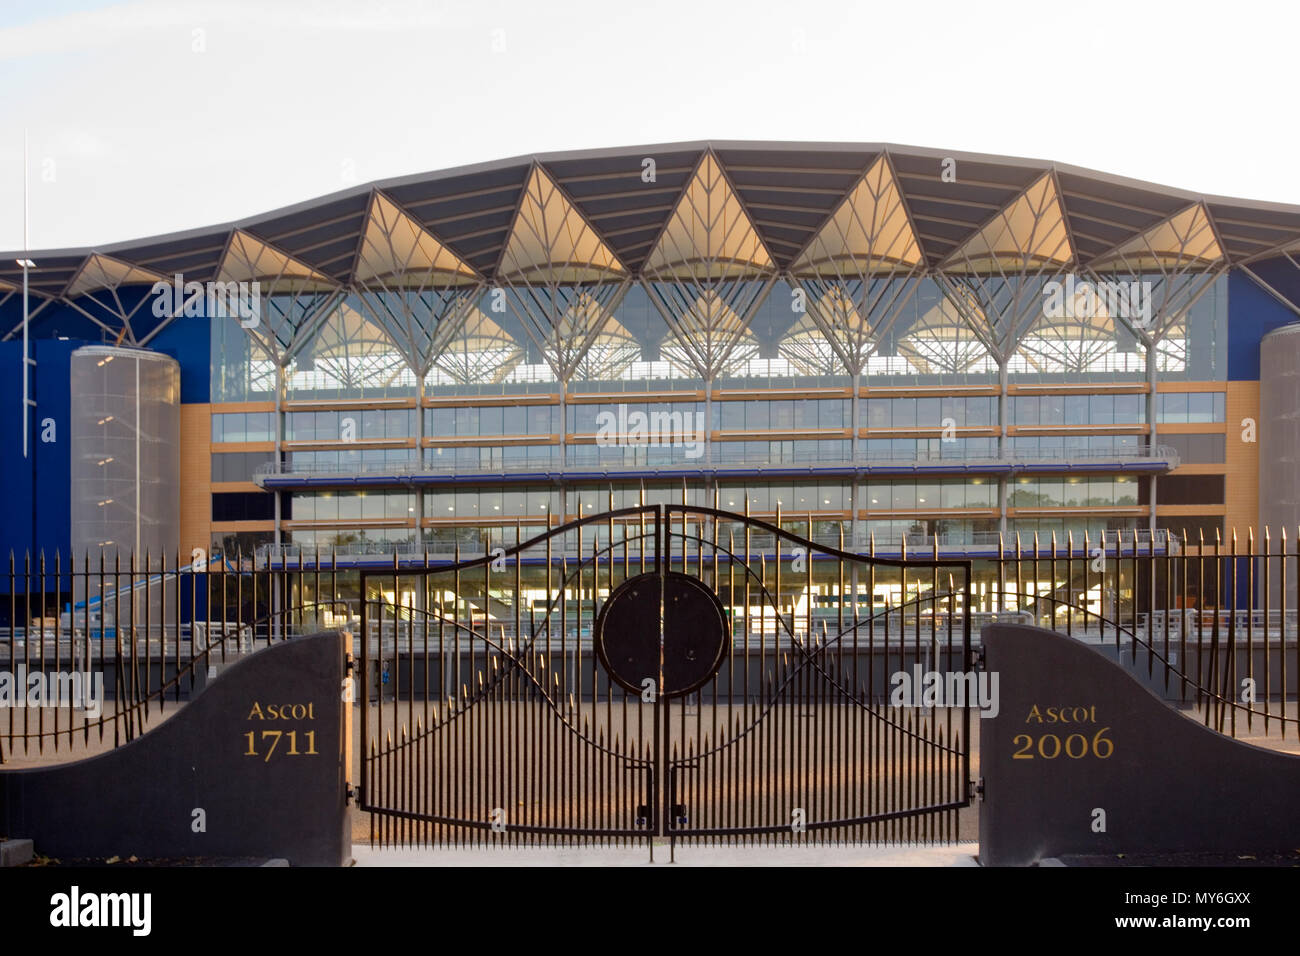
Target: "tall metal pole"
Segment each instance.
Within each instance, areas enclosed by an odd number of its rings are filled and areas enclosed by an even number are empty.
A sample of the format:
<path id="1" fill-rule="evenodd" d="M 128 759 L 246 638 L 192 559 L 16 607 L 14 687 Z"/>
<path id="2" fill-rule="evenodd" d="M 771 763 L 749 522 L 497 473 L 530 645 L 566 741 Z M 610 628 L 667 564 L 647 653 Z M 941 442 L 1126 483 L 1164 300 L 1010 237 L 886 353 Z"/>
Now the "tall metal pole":
<path id="1" fill-rule="evenodd" d="M 1148 388 L 1146 399 L 1146 415 L 1149 431 L 1147 455 L 1152 456 L 1156 454 L 1158 435 L 1157 421 L 1159 408 L 1158 395 L 1158 342 L 1153 334 L 1146 349 Z M 1157 525 L 1157 492 L 1158 476 L 1153 473 L 1149 480 L 1149 507 L 1148 528 L 1153 549 Z"/>
<path id="2" fill-rule="evenodd" d="M 134 468 L 135 498 L 134 505 L 135 519 L 134 554 L 143 555 L 141 536 L 141 427 L 140 378 L 140 360 L 138 354 L 135 358 L 135 382 L 134 386 L 135 398 L 135 459 Z"/>
<path id="3" fill-rule="evenodd" d="M 23 425 L 23 457 L 28 460 L 31 409 L 34 404 L 30 398 L 30 369 L 31 365 L 29 335 L 29 271 L 32 264 L 29 255 L 29 179 L 28 132 L 25 127 L 23 157 L 24 162 L 23 183 L 23 257 L 21 262 L 23 277 L 23 315 L 22 396 L 21 413 Z M 37 549 L 38 517 L 37 498 L 38 486 L 35 457 L 33 453 L 30 457 L 31 469 L 31 537 L 29 554 Z"/>
<path id="4" fill-rule="evenodd" d="M 29 179 L 28 170 L 28 132 L 24 128 L 23 214 L 23 318 L 22 401 L 23 437 L 23 456 L 27 459 L 29 452 L 29 296 L 28 292 L 29 252 L 29 223 L 28 200 Z"/>

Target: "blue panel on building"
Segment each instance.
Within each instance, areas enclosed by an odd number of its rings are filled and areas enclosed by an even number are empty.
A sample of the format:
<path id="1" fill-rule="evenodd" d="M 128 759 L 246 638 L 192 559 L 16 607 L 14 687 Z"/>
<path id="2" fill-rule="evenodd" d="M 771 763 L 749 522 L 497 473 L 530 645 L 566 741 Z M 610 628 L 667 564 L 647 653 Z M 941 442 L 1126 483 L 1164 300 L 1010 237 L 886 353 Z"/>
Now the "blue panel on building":
<path id="1" fill-rule="evenodd" d="M 106 331 L 85 315 L 70 306 L 60 303 L 43 304 L 41 299 L 32 297 L 28 305 L 33 314 L 30 325 L 31 338 L 52 339 L 64 338 L 97 344 L 113 340 Z M 15 334 L 20 334 L 23 313 L 21 295 L 14 294 L 8 297 L 0 307 L 0 328 L 5 332 L 15 329 Z"/>
<path id="2" fill-rule="evenodd" d="M 211 320 L 204 317 L 179 317 L 174 319 L 154 338 L 149 341 L 148 348 L 168 355 L 176 359 L 181 366 L 181 403 L 205 403 L 209 402 L 211 334 Z"/>
<path id="3" fill-rule="evenodd" d="M 1234 270 L 1229 276 L 1228 369 L 1228 380 L 1258 381 L 1260 374 L 1260 342 L 1264 335 L 1277 328 L 1300 320 L 1298 316 L 1283 305 L 1272 295 L 1243 273 Z M 1300 276 L 1289 264 L 1286 270 L 1271 270 L 1266 262 L 1252 267 L 1271 285 L 1284 295 L 1294 296 L 1294 301 L 1300 302 Z"/>
<path id="4" fill-rule="evenodd" d="M 8 385 L 9 395 L 0 405 L 0 441 L 8 452 L 4 487 L 7 501 L 21 506 L 0 509 L 0 558 L 7 560 L 11 552 L 20 562 L 28 551 L 37 556 L 43 551 L 51 561 L 56 552 L 67 555 L 70 539 L 70 460 L 70 354 L 88 342 L 76 340 L 40 339 L 30 342 L 30 353 L 37 363 L 32 371 L 31 394 L 37 403 L 32 412 L 29 437 L 29 458 L 23 458 L 21 397 L 22 341 L 0 342 L 0 379 Z M 0 575 L 0 591 L 8 591 L 8 575 Z"/>

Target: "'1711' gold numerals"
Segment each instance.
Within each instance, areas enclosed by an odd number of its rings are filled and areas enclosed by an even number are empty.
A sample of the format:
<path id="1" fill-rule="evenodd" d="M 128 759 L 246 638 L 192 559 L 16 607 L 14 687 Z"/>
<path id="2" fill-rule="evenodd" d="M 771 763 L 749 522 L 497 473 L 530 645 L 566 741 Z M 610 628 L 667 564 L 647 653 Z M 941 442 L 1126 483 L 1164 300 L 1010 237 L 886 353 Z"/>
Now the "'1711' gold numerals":
<path id="1" fill-rule="evenodd" d="M 283 738 L 287 738 L 287 749 L 279 752 L 285 756 L 318 755 L 315 745 L 315 730 L 304 732 L 307 749 L 302 751 L 298 749 L 298 731 L 264 730 L 260 732 L 261 741 L 264 745 L 270 739 L 270 746 L 264 751 L 264 762 L 268 762 L 276 752 Z M 257 731 L 250 731 L 244 734 L 248 742 L 248 748 L 243 755 L 253 757 L 260 756 L 256 745 Z"/>

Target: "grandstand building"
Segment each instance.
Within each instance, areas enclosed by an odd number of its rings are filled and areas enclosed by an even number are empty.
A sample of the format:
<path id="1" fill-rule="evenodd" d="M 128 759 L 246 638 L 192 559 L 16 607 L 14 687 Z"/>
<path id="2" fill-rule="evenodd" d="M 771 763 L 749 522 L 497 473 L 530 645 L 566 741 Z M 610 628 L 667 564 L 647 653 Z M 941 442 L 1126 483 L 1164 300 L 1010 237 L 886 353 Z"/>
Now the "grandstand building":
<path id="1" fill-rule="evenodd" d="M 8 392 L 0 416 L 15 472 L 3 525 L 5 551 L 32 554 L 220 550 L 274 562 L 320 549 L 344 564 L 476 551 L 617 506 L 683 500 L 767 518 L 829 544 L 986 556 L 1017 535 L 1081 548 L 1118 534 L 1149 548 L 1178 547 L 1164 532 L 1208 537 L 1259 524 L 1261 469 L 1294 467 L 1294 449 L 1266 446 L 1256 426 L 1287 411 L 1261 406 L 1260 340 L 1300 312 L 1300 207 L 1201 195 L 1048 162 L 883 145 L 704 142 L 529 156 L 371 184 L 234 223 L 84 249 L 8 252 L 0 265 L 0 346 Z M 23 345 L 23 279 L 28 283 L 28 344 Z"/>

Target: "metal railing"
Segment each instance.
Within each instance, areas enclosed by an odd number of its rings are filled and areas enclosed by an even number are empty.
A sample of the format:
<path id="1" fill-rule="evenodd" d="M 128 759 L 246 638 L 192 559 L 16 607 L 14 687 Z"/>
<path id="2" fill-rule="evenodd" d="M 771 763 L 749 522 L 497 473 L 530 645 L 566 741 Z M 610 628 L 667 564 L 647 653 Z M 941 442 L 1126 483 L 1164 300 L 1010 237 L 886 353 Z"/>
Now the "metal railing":
<path id="1" fill-rule="evenodd" d="M 613 474 L 637 474 L 690 468 L 763 470 L 795 467 L 868 470 L 874 465 L 914 463 L 937 464 L 948 466 L 1025 467 L 1037 463 L 1052 464 L 1107 461 L 1128 462 L 1140 461 L 1167 462 L 1172 469 L 1181 462 L 1175 449 L 1162 444 L 1149 449 L 1058 449 L 1000 456 L 965 456 L 896 451 L 875 452 L 853 460 L 843 456 L 801 452 L 784 455 L 733 456 L 717 453 L 726 443 L 714 443 L 711 465 L 702 456 L 675 461 L 625 463 L 595 460 L 571 460 L 562 464 L 555 459 L 473 462 L 398 461 L 394 462 L 314 462 L 299 468 L 292 462 L 265 462 L 254 471 L 254 478 L 291 475 L 306 477 L 344 475 L 442 476 L 469 473 L 599 472 Z"/>
<path id="2" fill-rule="evenodd" d="M 345 560 L 368 557 L 387 559 L 395 556 L 402 561 L 421 560 L 425 555 L 439 562 L 482 557 L 494 548 L 514 544 L 514 535 L 504 539 L 495 534 L 489 538 L 481 535 L 475 540 L 449 541 L 445 540 L 388 542 L 370 541 L 332 545 L 324 548 L 287 542 L 259 544 L 254 552 L 257 567 L 286 563 L 302 566 L 327 565 L 340 558 Z M 814 533 L 810 540 L 819 545 L 864 554 L 922 554 L 929 550 L 978 549 L 992 553 L 1001 548 L 1015 547 L 1014 539 L 997 532 L 962 531 L 931 534 L 912 532 L 896 537 L 866 533 Z M 1133 529 L 1123 532 L 1111 532 L 1090 541 L 1089 551 L 1097 546 L 1114 555 L 1168 550 L 1178 552 L 1182 543 L 1180 536 L 1164 529 Z M 776 545 L 775 535 L 751 534 L 753 548 L 774 552 Z M 559 540 L 555 550 L 575 556 L 575 544 Z M 1024 551 L 1033 547 L 1030 539 L 1023 539 L 1020 546 Z M 1076 539 L 1076 547 L 1082 547 L 1082 539 Z"/>
<path id="3" fill-rule="evenodd" d="M 20 671 L 70 680 L 75 675 L 101 675 L 105 690 L 102 713 L 89 713 L 74 700 L 59 699 L 55 706 L 25 707 L 0 698 L 0 761 L 30 753 L 78 754 L 133 739 L 190 696 L 213 661 L 299 634 L 357 627 L 361 602 L 358 574 L 337 551 L 304 557 L 299 548 L 297 564 L 232 556 L 204 567 L 140 562 L 10 560 L 7 597 L 0 598 L 0 669 L 12 678 L 0 684 L 0 697 Z M 986 557 L 973 559 L 972 617 L 1011 614 L 1105 648 L 1172 703 L 1188 709 L 1207 725 L 1226 734 L 1300 741 L 1295 688 L 1300 669 L 1300 600 L 1300 536 L 1236 536 L 1210 542 L 1128 532 L 1122 538 L 1002 539 Z M 808 561 L 815 585 L 786 570 L 772 597 L 787 622 L 812 620 L 812 630 L 841 628 L 841 619 L 876 615 L 894 633 L 916 627 L 919 616 L 899 608 L 933 585 L 909 578 L 851 584 L 827 577 L 827 564 Z M 518 562 L 529 603 L 547 591 L 547 569 L 577 565 L 595 541 L 642 560 L 634 534 L 624 544 L 616 519 L 599 517 L 585 524 L 581 547 L 571 526 L 550 535 L 549 548 L 526 548 L 540 563 Z M 412 570 L 444 573 L 450 564 L 487 557 L 468 548 L 442 552 L 385 547 L 377 556 L 387 562 L 386 580 L 403 581 Z M 747 547 L 774 567 L 792 568 L 795 555 L 785 540 L 778 562 L 776 534 L 752 526 Z M 898 551 L 821 534 L 812 543 L 820 548 L 898 560 Z M 497 592 L 464 612 L 493 627 L 508 624 L 510 602 Z M 764 646 L 772 622 L 738 609 L 736 638 Z M 932 538 L 906 548 L 906 565 L 932 559 L 941 545 Z M 590 638 L 590 621 L 571 617 L 563 631 L 577 641 Z M 744 515 L 718 515 L 720 533 L 745 523 Z M 937 627 L 947 608 L 922 624 Z M 790 632 L 810 633 L 802 623 L 789 623 Z"/>

